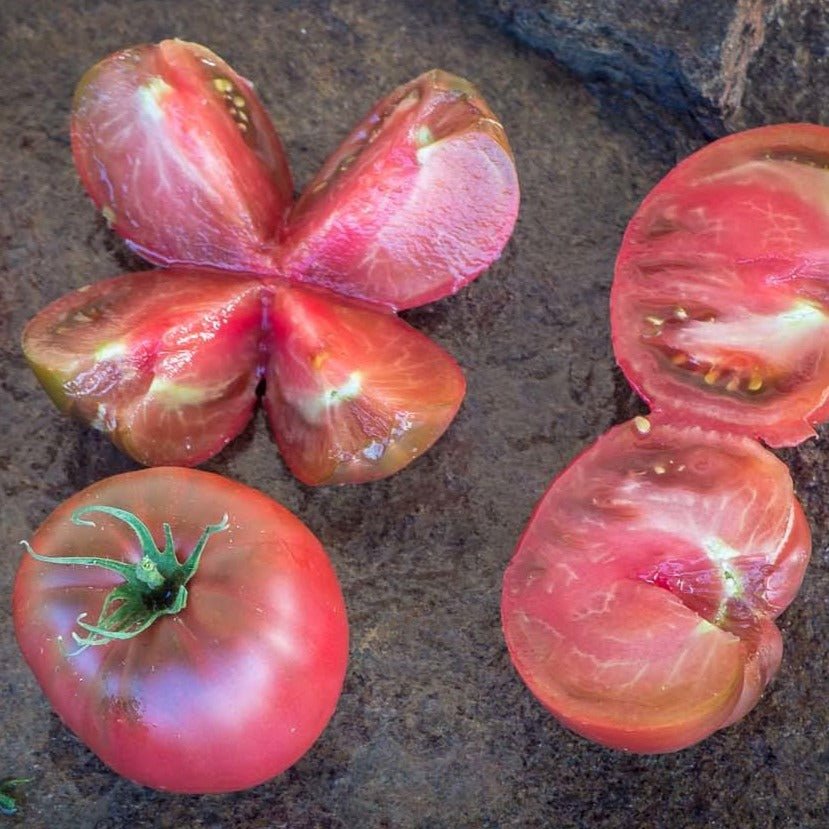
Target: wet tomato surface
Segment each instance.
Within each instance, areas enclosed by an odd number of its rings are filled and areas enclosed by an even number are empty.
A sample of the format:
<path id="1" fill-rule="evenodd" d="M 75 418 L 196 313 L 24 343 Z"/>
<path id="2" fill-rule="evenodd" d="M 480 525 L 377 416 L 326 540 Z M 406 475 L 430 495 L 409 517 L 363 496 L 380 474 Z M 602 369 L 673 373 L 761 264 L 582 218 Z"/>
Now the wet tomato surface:
<path id="1" fill-rule="evenodd" d="M 517 215 L 519 190 L 512 154 L 501 125 L 472 84 L 438 69 L 424 74 L 384 97 L 342 143 L 292 206 L 292 184 L 282 145 L 252 86 L 216 55 L 200 45 L 173 40 L 121 50 L 92 68 L 80 82 L 73 103 L 72 148 L 82 181 L 109 224 L 142 256 L 166 268 L 151 275 L 125 276 L 89 290 L 97 305 L 78 293 L 58 301 L 36 317 L 23 334 L 24 352 L 52 398 L 64 410 L 108 433 L 119 446 L 141 463 L 199 464 L 239 432 L 253 407 L 258 380 L 265 379 L 265 399 L 271 425 L 289 466 L 307 483 L 358 482 L 391 475 L 430 447 L 450 424 L 466 389 L 454 360 L 393 316 L 394 311 L 433 301 L 459 290 L 497 258 L 510 236 Z M 301 312 L 312 294 L 287 290 L 285 283 L 315 285 L 312 313 Z M 358 338 L 344 332 L 357 318 L 364 329 Z M 366 378 L 359 395 L 339 392 L 357 382 Z M 345 312 L 350 298 L 362 301 L 365 310 Z M 291 330 L 307 321 L 309 330 Z"/>
<path id="2" fill-rule="evenodd" d="M 616 356 L 629 381 L 650 403 L 655 413 L 666 413 L 678 423 L 696 423 L 761 438 L 772 445 L 794 445 L 814 434 L 813 427 L 829 417 L 829 258 L 825 239 L 829 238 L 829 128 L 805 124 L 786 124 L 750 130 L 712 143 L 678 165 L 648 195 L 629 224 L 617 260 L 611 300 L 612 335 Z"/>
<path id="3" fill-rule="evenodd" d="M 554 482 L 538 504 L 504 576 L 501 620 L 513 663 L 533 693 L 565 725 L 583 736 L 614 748 L 649 753 L 679 750 L 742 718 L 755 704 L 780 665 L 783 641 L 774 620 L 790 603 L 800 586 L 810 554 L 810 532 L 785 465 L 753 439 L 639 418 L 612 429 L 581 455 Z"/>

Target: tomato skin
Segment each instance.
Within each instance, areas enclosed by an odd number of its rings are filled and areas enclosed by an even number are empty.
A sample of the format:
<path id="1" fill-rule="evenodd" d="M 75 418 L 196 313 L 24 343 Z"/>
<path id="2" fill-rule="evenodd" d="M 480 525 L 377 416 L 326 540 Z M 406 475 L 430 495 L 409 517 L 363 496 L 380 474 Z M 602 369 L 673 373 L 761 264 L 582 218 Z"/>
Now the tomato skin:
<path id="1" fill-rule="evenodd" d="M 460 407 L 466 388 L 462 370 L 448 353 L 388 310 L 316 289 L 273 283 L 268 312 L 268 349 L 270 356 L 266 377 L 265 406 L 273 433 L 286 462 L 296 477 L 308 485 L 351 483 L 376 480 L 396 473 L 429 448 L 446 430 Z"/>
<path id="2" fill-rule="evenodd" d="M 829 351 L 823 346 L 829 333 L 829 215 L 825 195 L 829 182 L 829 128 L 806 124 L 781 124 L 738 133 L 708 145 L 679 164 L 649 193 L 628 225 L 617 260 L 611 297 L 611 325 L 615 355 L 628 380 L 658 413 L 664 413 L 679 423 L 698 424 L 757 437 L 774 446 L 795 445 L 814 434 L 813 426 L 829 418 Z"/>
<path id="3" fill-rule="evenodd" d="M 193 269 L 124 274 L 80 289 L 51 303 L 29 322 L 22 335 L 22 347 L 29 364 L 58 408 L 108 434 L 117 446 L 144 465 L 197 465 L 216 453 L 241 432 L 252 415 L 263 358 L 261 349 L 262 285 L 259 279 Z"/>
<path id="4" fill-rule="evenodd" d="M 71 135 L 75 163 L 85 188 L 110 225 L 145 258 L 157 264 L 194 264 L 238 270 L 267 272 L 271 254 L 292 199 L 292 182 L 282 144 L 251 84 L 204 46 L 179 40 L 167 40 L 155 45 L 141 45 L 117 52 L 91 68 L 78 85 L 73 104 Z"/>
<path id="5" fill-rule="evenodd" d="M 328 159 L 289 214 L 277 268 L 286 277 L 401 309 L 422 305 L 458 291 L 497 259 L 511 234 L 518 211 L 519 187 L 513 158 L 503 128 L 476 89 L 464 79 L 433 69 L 395 90 L 379 102 Z"/>
<path id="6" fill-rule="evenodd" d="M 133 640 L 116 640 L 71 655 L 78 614 L 96 619 L 105 594 L 121 581 L 118 574 L 92 567 L 46 564 L 24 555 L 12 593 L 14 624 L 21 651 L 55 710 L 70 729 L 115 771 L 143 785 L 183 793 L 225 792 L 247 788 L 275 776 L 297 761 L 312 746 L 332 715 L 341 690 L 347 661 L 348 633 L 345 607 L 337 578 L 319 541 L 294 515 L 262 493 L 211 473 L 177 468 L 159 468 L 118 475 L 95 484 L 61 504 L 38 529 L 31 544 L 41 555 L 98 555 L 134 563 L 141 557 L 132 530 L 108 516 L 94 516 L 95 527 L 71 524 L 71 511 L 85 505 L 108 505 L 130 510 L 146 523 L 158 544 L 163 544 L 162 521 L 170 522 L 180 561 L 192 548 L 205 526 L 228 513 L 230 528 L 208 540 L 198 571 L 190 582 L 187 606 L 176 616 L 163 616 Z"/>
<path id="7" fill-rule="evenodd" d="M 683 749 L 741 718 L 754 706 L 781 663 L 782 639 L 773 621 L 795 597 L 810 556 L 810 532 L 785 465 L 754 441 L 742 437 L 671 425 L 663 419 L 638 419 L 611 429 L 555 479 L 538 504 L 505 574 L 502 598 L 502 624 L 513 664 L 532 692 L 566 727 L 607 746 L 647 754 Z"/>

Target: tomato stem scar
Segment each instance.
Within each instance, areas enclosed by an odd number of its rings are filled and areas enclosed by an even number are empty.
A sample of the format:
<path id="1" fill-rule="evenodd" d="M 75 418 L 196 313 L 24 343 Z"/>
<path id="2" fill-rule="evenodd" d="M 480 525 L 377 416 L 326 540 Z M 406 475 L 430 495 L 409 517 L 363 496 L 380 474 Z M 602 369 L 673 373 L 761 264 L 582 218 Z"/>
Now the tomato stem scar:
<path id="1" fill-rule="evenodd" d="M 14 789 L 27 783 L 31 782 L 31 778 L 9 778 L 0 780 L 0 814 L 5 815 L 13 815 L 17 813 L 18 809 L 18 805 L 15 797 L 13 793 Z"/>
<path id="2" fill-rule="evenodd" d="M 95 527 L 96 523 L 85 516 L 96 511 L 124 522 L 135 534 L 140 546 L 141 557 L 136 565 L 103 557 L 87 556 L 58 557 L 38 555 L 27 541 L 20 541 L 30 556 L 43 563 L 101 567 L 118 573 L 124 580 L 106 596 L 95 625 L 84 621 L 86 613 L 79 614 L 76 621 L 89 635 L 82 636 L 73 630 L 72 636 L 79 648 L 70 655 L 75 655 L 90 646 L 105 644 L 114 639 L 131 639 L 147 629 L 162 615 L 174 615 L 183 610 L 187 602 L 187 584 L 197 570 L 208 539 L 214 534 L 226 530 L 230 524 L 226 513 L 218 523 L 206 526 L 191 552 L 182 564 L 177 558 L 171 526 L 166 521 L 162 526 L 165 542 L 163 550 L 158 548 L 148 527 L 133 513 L 114 507 L 98 505 L 80 508 L 72 513 L 71 522 L 78 526 Z"/>

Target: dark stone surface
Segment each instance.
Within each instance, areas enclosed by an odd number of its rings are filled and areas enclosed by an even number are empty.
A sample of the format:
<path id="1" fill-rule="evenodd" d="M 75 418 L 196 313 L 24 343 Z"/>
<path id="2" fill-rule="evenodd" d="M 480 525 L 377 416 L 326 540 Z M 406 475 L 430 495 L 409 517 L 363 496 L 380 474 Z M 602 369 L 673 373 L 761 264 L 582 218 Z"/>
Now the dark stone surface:
<path id="1" fill-rule="evenodd" d="M 637 0 L 464 0 L 464 4 L 512 35 L 570 70 L 613 108 L 628 107 L 623 116 L 652 130 L 673 132 L 678 128 L 706 140 L 728 131 L 776 121 L 809 121 L 827 123 L 829 108 L 826 96 L 817 92 L 829 85 L 829 6 L 822 0 L 709 0 L 705 2 L 670 0 L 648 3 Z"/>
<path id="2" fill-rule="evenodd" d="M 21 815 L 3 824 L 30 829 L 146 827 L 279 827 L 333 829 L 428 829 L 573 827 L 825 829 L 829 767 L 829 560 L 828 556 L 829 431 L 787 455 L 814 531 L 815 552 L 801 596 L 781 621 L 786 648 L 783 668 L 759 706 L 743 722 L 678 755 L 642 758 L 604 750 L 564 731 L 543 711 L 513 672 L 500 634 L 498 609 L 501 574 L 533 505 L 555 472 L 607 427 L 638 410 L 638 404 L 613 364 L 606 309 L 612 266 L 623 227 L 642 196 L 701 133 L 679 114 L 657 135 L 630 127 L 637 100 L 601 112 L 580 83 L 454 2 L 304 2 L 101 0 L 78 2 L 0 0 L 0 54 L 5 72 L 0 91 L 0 358 L 0 404 L 6 435 L 0 447 L 0 539 L 0 775 L 33 776 Z M 352 627 L 351 659 L 345 690 L 333 722 L 313 750 L 285 775 L 252 791 L 227 796 L 179 797 L 144 790 L 109 772 L 57 721 L 22 661 L 11 630 L 10 595 L 19 552 L 17 546 L 61 500 L 97 479 L 133 467 L 108 441 L 59 417 L 24 365 L 17 343 L 21 327 L 40 307 L 68 290 L 137 265 L 94 215 L 71 166 L 67 130 L 71 91 L 85 68 L 118 47 L 174 35 L 205 42 L 254 81 L 284 135 L 298 183 L 305 182 L 351 124 L 391 87 L 437 64 L 475 80 L 507 127 L 523 184 L 523 205 L 515 235 L 498 264 L 458 296 L 407 314 L 408 319 L 448 348 L 466 369 L 470 393 L 448 435 L 412 467 L 389 480 L 360 487 L 312 490 L 299 486 L 282 468 L 262 417 L 207 467 L 256 486 L 294 509 L 324 541 L 343 581 Z M 777 105 L 757 84 L 746 95 L 746 112 L 763 114 Z M 763 66 L 788 65 L 785 52 L 758 50 Z M 820 108 L 826 87 L 815 85 L 799 94 Z"/>

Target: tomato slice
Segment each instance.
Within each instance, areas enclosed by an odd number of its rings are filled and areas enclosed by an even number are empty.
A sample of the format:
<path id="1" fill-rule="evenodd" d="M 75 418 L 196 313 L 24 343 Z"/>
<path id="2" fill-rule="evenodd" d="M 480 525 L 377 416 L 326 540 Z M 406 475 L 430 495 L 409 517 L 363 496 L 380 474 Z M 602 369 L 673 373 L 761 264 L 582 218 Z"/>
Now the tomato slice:
<path id="1" fill-rule="evenodd" d="M 279 268 L 284 275 L 399 308 L 415 307 L 455 292 L 485 269 L 499 255 L 511 234 L 518 210 L 519 192 L 513 158 L 502 127 L 474 87 L 463 79 L 435 69 L 395 90 L 378 104 L 334 152 L 304 192 L 289 217 Z"/>
<path id="2" fill-rule="evenodd" d="M 785 124 L 752 130 L 717 141 L 682 162 L 653 189 L 630 222 L 617 260 L 611 300 L 612 335 L 617 360 L 631 383 L 653 407 L 680 423 L 698 423 L 762 438 L 772 446 L 794 445 L 814 434 L 813 426 L 829 418 L 829 200 L 829 128 L 803 124 Z"/>
<path id="3" fill-rule="evenodd" d="M 74 159 L 85 188 L 110 225 L 143 256 L 152 262 L 199 264 L 239 270 L 268 270 L 267 261 L 293 196 L 291 178 L 281 142 L 251 85 L 216 55 L 201 45 L 168 39 L 159 44 L 138 46 L 115 53 L 89 70 L 79 84 L 74 100 L 71 131 Z"/>
<path id="4" fill-rule="evenodd" d="M 782 640 L 773 621 L 796 596 L 810 555 L 810 532 L 785 465 L 752 439 L 638 417 L 607 432 L 556 479 L 538 504 L 505 575 L 502 599 L 502 622 L 512 661 L 529 688 L 560 721 L 578 733 L 609 746 L 644 753 L 671 751 L 686 747 L 742 717 L 756 702 L 781 662 Z"/>
<path id="5" fill-rule="evenodd" d="M 105 432 L 124 451 L 145 465 L 177 464 L 191 466 L 210 458 L 243 429 L 254 408 L 261 361 L 260 342 L 262 307 L 260 280 L 190 269 L 125 274 L 81 289 L 52 302 L 29 323 L 23 333 L 23 351 L 39 380 L 59 408 Z"/>
<path id="6" fill-rule="evenodd" d="M 231 791 L 256 785 L 285 770 L 310 748 L 332 715 L 342 687 L 348 652 L 348 626 L 342 594 L 333 568 L 318 540 L 294 515 L 262 493 L 218 475 L 182 468 L 155 468 L 101 480 L 63 503 L 48 517 L 31 540 L 31 546 L 45 561 L 25 555 L 16 574 L 13 599 L 14 627 L 23 655 L 60 718 L 106 763 L 121 774 L 144 785 L 170 791 L 198 793 Z M 207 540 L 196 571 L 186 585 L 185 601 L 180 611 L 169 610 L 131 638 L 116 638 L 79 649 L 73 634 L 84 633 L 79 623 L 96 624 L 112 589 L 126 586 L 121 574 L 95 566 L 50 564 L 49 557 L 96 557 L 135 566 L 145 563 L 146 549 L 124 519 L 101 513 L 101 507 L 126 510 L 139 519 L 160 551 L 168 539 L 180 565 L 193 553 L 208 524 L 218 531 Z M 181 589 L 167 577 L 152 600 L 152 611 L 161 610 L 170 593 Z M 123 595 L 111 607 L 122 611 L 128 600 Z M 72 520 L 76 509 L 87 510 L 80 521 Z"/>
<path id="7" fill-rule="evenodd" d="M 387 310 L 313 289 L 283 285 L 275 287 L 269 314 L 269 360 L 265 391 L 265 406 L 276 441 L 291 471 L 306 484 L 360 482 L 387 477 L 407 465 L 437 440 L 455 416 L 465 393 L 465 380 L 457 363 L 441 348 Z"/>

